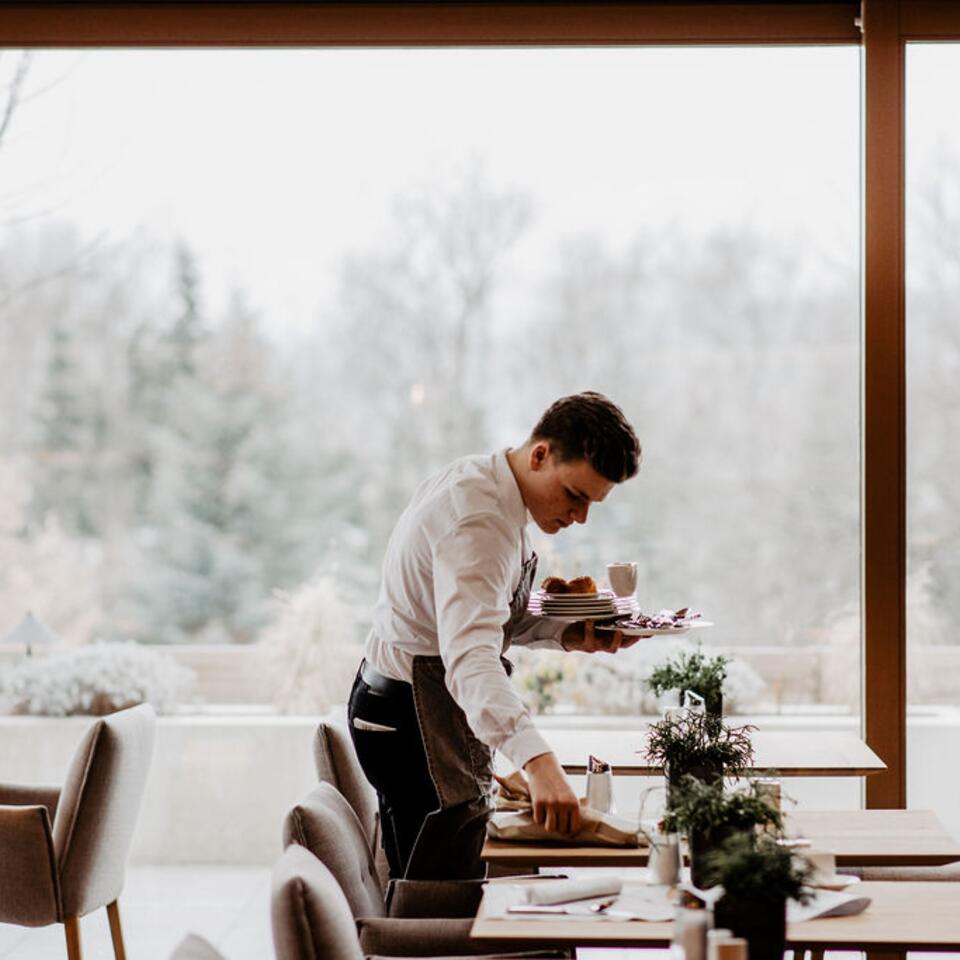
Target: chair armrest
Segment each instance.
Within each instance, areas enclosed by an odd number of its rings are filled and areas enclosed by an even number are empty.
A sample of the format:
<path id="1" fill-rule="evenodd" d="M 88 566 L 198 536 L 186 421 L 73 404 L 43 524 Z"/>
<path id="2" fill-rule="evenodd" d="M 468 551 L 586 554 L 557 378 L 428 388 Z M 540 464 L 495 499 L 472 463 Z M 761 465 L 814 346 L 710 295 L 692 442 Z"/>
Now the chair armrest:
<path id="1" fill-rule="evenodd" d="M 387 917 L 406 918 L 472 918 L 476 915 L 483 893 L 484 880 L 417 880 L 395 879 L 389 882 L 386 899 Z"/>
<path id="2" fill-rule="evenodd" d="M 29 806 L 9 805 L 0 806 L 0 922 L 29 926 L 43 926 L 60 920 L 60 905 L 59 884 L 48 811 L 46 806 L 38 804 Z"/>
<path id="3" fill-rule="evenodd" d="M 0 805 L 24 806 L 29 805 L 44 805 L 47 809 L 51 825 L 55 817 L 61 791 L 61 787 L 8 784 L 0 783 Z"/>
<path id="4" fill-rule="evenodd" d="M 448 919 L 361 918 L 356 921 L 360 938 L 361 951 L 365 956 L 434 958 L 471 956 L 477 958 L 490 956 L 490 941 L 471 940 L 470 933 L 473 921 L 469 919 Z M 569 952 L 552 950 L 530 952 L 530 941 L 498 941 L 496 957 L 501 960 L 517 955 L 525 958 L 568 957 Z"/>
<path id="5" fill-rule="evenodd" d="M 364 955 L 377 954 L 392 956 L 421 957 L 432 955 L 478 953 L 489 947 L 472 949 L 469 935 L 473 920 L 466 919 L 438 919 L 359 918 L 357 922 L 361 951 Z"/>

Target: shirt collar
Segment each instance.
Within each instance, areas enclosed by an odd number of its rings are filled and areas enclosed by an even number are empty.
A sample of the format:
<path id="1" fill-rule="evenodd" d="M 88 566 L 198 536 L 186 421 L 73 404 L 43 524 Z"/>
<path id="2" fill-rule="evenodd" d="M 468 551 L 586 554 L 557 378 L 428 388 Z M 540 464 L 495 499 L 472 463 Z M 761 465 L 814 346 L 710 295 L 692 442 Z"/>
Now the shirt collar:
<path id="1" fill-rule="evenodd" d="M 494 471 L 498 492 L 508 518 L 514 522 L 517 526 L 522 528 L 534 520 L 523 501 L 519 486 L 507 460 L 508 447 L 494 454 Z"/>

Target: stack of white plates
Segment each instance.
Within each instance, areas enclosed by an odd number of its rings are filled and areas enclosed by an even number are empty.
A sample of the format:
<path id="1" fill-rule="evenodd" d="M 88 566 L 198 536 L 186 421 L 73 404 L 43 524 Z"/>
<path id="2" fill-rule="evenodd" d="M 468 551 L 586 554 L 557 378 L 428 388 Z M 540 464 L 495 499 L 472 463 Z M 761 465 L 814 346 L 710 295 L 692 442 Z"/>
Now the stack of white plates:
<path id="1" fill-rule="evenodd" d="M 539 612 L 546 617 L 578 619 L 607 617 L 614 615 L 618 612 L 614 597 L 611 593 L 589 594 L 558 594 L 554 595 L 541 593 L 539 600 Z"/>

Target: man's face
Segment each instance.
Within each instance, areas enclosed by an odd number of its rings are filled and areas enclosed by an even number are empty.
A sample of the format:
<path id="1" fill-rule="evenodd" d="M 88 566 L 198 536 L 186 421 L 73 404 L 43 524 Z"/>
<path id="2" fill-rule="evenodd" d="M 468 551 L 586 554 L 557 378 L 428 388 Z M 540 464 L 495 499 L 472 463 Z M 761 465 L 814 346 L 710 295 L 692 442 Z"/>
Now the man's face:
<path id="1" fill-rule="evenodd" d="M 603 501 L 614 485 L 596 471 L 585 459 L 560 461 L 547 442 L 541 442 L 534 445 L 530 453 L 528 484 L 524 494 L 525 503 L 538 526 L 546 533 L 553 534 L 575 522 L 585 523 L 591 503 Z"/>

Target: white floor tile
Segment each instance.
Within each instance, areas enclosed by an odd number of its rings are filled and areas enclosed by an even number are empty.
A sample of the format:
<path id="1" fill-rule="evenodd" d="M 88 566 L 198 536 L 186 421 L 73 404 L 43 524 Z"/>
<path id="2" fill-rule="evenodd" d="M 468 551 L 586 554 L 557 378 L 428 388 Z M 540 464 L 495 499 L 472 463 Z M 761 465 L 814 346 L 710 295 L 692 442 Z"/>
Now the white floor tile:
<path id="1" fill-rule="evenodd" d="M 230 960 L 269 960 L 273 956 L 269 920 L 269 867 L 195 867 L 130 867 L 119 906 L 129 960 L 167 960 L 173 949 L 189 931 L 204 936 Z M 0 960 L 65 960 L 66 951 L 63 925 L 58 924 L 43 928 L 28 929 L 0 924 Z M 106 911 L 101 910 L 81 919 L 81 938 L 85 959 L 113 958 Z"/>

